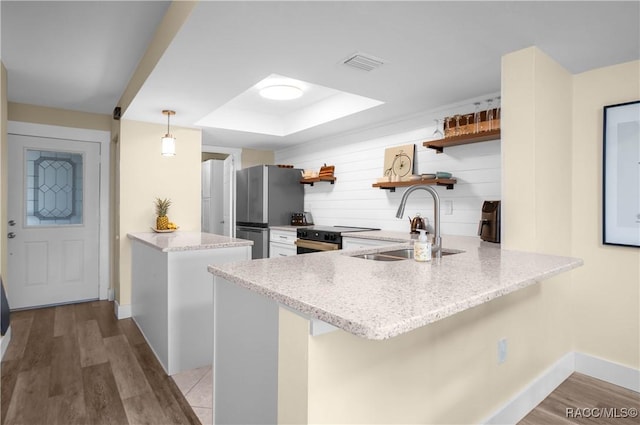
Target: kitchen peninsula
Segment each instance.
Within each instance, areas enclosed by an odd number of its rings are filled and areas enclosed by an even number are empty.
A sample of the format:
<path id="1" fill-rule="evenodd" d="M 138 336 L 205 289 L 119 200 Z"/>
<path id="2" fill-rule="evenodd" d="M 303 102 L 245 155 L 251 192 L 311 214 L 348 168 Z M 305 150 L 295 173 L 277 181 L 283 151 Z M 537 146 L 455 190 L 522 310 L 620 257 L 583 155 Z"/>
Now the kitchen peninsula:
<path id="1" fill-rule="evenodd" d="M 251 241 L 206 233 L 178 231 L 174 233 L 131 233 L 127 235 L 132 242 L 132 316 L 166 372 L 170 375 L 189 369 L 210 365 L 213 346 L 213 322 L 211 278 L 207 270 L 208 265 L 251 259 Z"/>
<path id="2" fill-rule="evenodd" d="M 486 347 L 464 347 L 464 341 L 448 342 L 447 338 L 454 337 L 458 328 L 490 327 L 494 310 L 507 309 L 501 299 L 511 297 L 516 300 L 535 295 L 540 288 L 536 283 L 582 265 L 582 261 L 574 258 L 503 250 L 497 245 L 481 242 L 477 237 L 444 237 L 444 248 L 463 251 L 429 263 L 419 263 L 412 260 L 375 261 L 354 257 L 359 254 L 387 251 L 390 246 L 357 250 L 319 253 L 212 266 L 208 268 L 214 276 L 215 327 L 214 368 L 215 423 L 387 423 L 444 422 L 438 415 L 436 394 L 446 390 L 439 382 L 443 374 L 457 372 L 441 370 L 435 361 L 447 344 L 454 350 L 486 352 Z M 396 248 L 408 247 L 400 243 Z"/>

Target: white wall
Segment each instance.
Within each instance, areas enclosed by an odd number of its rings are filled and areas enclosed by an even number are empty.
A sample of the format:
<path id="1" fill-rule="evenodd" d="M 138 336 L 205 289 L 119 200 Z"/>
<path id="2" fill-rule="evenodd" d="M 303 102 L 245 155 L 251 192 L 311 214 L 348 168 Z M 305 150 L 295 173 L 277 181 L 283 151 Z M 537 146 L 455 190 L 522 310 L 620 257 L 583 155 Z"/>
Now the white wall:
<path id="1" fill-rule="evenodd" d="M 371 226 L 387 230 L 410 231 L 408 218 L 396 219 L 395 214 L 404 190 L 400 188 L 394 193 L 371 186 L 383 175 L 384 151 L 389 147 L 410 144 L 416 144 L 416 153 L 414 173 L 429 173 L 439 171 L 450 171 L 459 181 L 452 191 L 442 187 L 437 188 L 442 201 L 441 224 L 443 234 L 476 235 L 482 200 L 493 200 L 501 198 L 501 153 L 500 140 L 447 148 L 442 155 L 422 146 L 422 142 L 429 139 L 436 127 L 432 126 L 372 139 L 368 138 L 344 145 L 340 140 L 315 142 L 275 152 L 276 163 L 292 164 L 298 168 L 319 170 L 322 165 L 335 165 L 336 184 L 316 183 L 313 187 L 305 185 L 305 210 L 312 212 L 316 224 L 331 225 Z M 412 195 L 407 204 L 406 215 L 413 217 L 418 212 L 433 222 L 433 202 L 428 194 L 420 192 Z M 447 201 L 453 202 L 453 213 L 446 216 L 444 207 Z M 466 110 L 473 110 L 473 106 L 469 103 Z"/>

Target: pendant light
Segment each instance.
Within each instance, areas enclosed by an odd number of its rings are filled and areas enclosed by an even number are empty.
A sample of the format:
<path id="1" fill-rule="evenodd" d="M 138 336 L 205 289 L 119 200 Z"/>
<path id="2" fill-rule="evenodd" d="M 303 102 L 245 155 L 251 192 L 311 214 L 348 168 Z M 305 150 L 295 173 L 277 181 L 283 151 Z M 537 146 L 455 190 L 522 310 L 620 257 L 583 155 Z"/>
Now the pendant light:
<path id="1" fill-rule="evenodd" d="M 162 152 L 161 150 L 163 156 L 175 156 L 176 151 L 175 150 L 175 143 L 176 139 L 174 137 L 170 132 L 170 116 L 175 115 L 175 111 L 169 110 L 163 110 L 162 113 L 167 116 L 167 132 L 162 139 Z"/>

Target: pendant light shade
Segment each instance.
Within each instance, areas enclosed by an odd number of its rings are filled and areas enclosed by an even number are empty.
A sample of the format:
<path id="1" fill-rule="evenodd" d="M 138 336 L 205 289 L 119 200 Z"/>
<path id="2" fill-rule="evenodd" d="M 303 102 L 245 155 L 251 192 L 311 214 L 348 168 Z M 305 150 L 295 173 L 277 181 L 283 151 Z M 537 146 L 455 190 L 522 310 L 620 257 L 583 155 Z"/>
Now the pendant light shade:
<path id="1" fill-rule="evenodd" d="M 175 138 L 170 134 L 166 134 L 162 139 L 162 155 L 165 156 L 174 156 L 175 154 Z"/>
<path id="2" fill-rule="evenodd" d="M 167 116 L 167 132 L 161 140 L 162 143 L 161 148 L 162 148 L 161 152 L 163 156 L 175 156 L 176 151 L 175 148 L 175 142 L 176 140 L 170 132 L 170 116 L 175 115 L 175 111 L 169 110 L 163 110 L 162 113 Z"/>

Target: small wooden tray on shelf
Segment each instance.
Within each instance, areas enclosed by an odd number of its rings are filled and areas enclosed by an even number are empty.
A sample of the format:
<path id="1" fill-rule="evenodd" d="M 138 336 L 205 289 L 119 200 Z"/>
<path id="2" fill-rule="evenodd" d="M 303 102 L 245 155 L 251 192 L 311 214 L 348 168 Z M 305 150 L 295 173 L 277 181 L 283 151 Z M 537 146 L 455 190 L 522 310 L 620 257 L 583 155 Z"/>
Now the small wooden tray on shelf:
<path id="1" fill-rule="evenodd" d="M 330 184 L 335 184 L 333 183 L 337 180 L 335 176 L 317 176 L 319 177 L 307 178 L 302 178 L 300 181 L 301 184 L 308 184 L 312 186 L 314 185 L 314 183 L 326 181 L 326 182 L 330 182 Z"/>
<path id="2" fill-rule="evenodd" d="M 333 185 L 337 178 L 334 176 L 335 166 L 332 165 L 327 167 L 326 163 L 321 167 L 317 176 L 308 178 L 303 177 L 300 181 L 301 184 L 308 184 L 311 186 L 318 182 L 329 182 Z"/>
<path id="3" fill-rule="evenodd" d="M 395 187 L 406 187 L 416 185 L 435 185 L 444 186 L 448 189 L 451 190 L 457 182 L 457 180 L 453 178 L 445 179 L 440 179 L 425 179 L 405 181 L 387 182 L 380 182 L 372 184 L 372 188 L 373 187 L 390 190 L 391 192 L 395 192 Z"/>
<path id="4" fill-rule="evenodd" d="M 447 137 L 443 139 L 422 142 L 424 147 L 435 149 L 438 153 L 442 153 L 444 148 L 448 147 L 481 142 L 499 139 L 501 131 L 498 129 L 475 133 Z"/>

